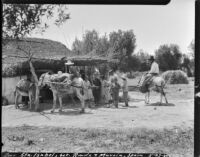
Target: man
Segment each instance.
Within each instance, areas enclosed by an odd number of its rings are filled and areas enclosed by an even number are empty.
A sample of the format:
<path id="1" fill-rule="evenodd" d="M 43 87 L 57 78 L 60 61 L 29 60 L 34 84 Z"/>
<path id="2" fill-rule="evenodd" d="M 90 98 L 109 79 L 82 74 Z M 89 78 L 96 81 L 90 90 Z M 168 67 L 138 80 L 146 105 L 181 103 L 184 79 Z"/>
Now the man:
<path id="1" fill-rule="evenodd" d="M 101 82 L 99 78 L 100 74 L 97 72 L 95 72 L 94 75 L 94 81 L 93 79 L 92 83 L 95 87 L 93 89 L 93 93 L 95 104 L 96 105 L 98 105 L 100 102 L 101 96 L 100 98 L 101 94 Z"/>
<path id="2" fill-rule="evenodd" d="M 151 57 L 148 59 L 150 63 L 151 67 L 150 71 L 146 74 L 146 76 L 145 80 L 146 84 L 150 85 L 149 84 L 151 83 L 152 79 L 154 76 L 158 76 L 159 72 L 159 67 L 157 63 L 156 64 L 155 60 L 153 56 L 149 56 Z"/>
<path id="3" fill-rule="evenodd" d="M 127 79 L 125 75 L 124 75 L 121 77 L 123 81 L 122 87 L 124 102 L 125 102 L 125 106 L 128 107 L 129 106 L 128 103 L 128 88 Z"/>

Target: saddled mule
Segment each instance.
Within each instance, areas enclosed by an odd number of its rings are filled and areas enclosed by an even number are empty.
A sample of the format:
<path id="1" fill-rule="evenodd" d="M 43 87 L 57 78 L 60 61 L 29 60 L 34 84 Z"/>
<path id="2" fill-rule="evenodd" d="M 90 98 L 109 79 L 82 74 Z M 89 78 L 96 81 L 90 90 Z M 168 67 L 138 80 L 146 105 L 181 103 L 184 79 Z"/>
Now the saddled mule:
<path id="1" fill-rule="evenodd" d="M 16 109 L 19 108 L 18 104 L 18 100 L 19 96 L 28 96 L 29 98 L 30 104 L 29 108 L 32 109 L 33 99 L 34 101 L 35 95 L 35 89 L 36 91 L 35 85 L 34 83 L 26 79 L 21 79 L 17 84 L 15 88 L 14 94 L 15 100 L 15 107 Z"/>
<path id="2" fill-rule="evenodd" d="M 145 93 L 145 103 L 148 104 L 149 104 L 150 91 L 153 90 L 159 93 L 160 93 L 160 105 L 162 102 L 163 95 L 167 104 L 168 102 L 166 97 L 166 93 L 164 91 L 165 84 L 166 84 L 164 79 L 160 76 L 153 76 L 152 80 L 151 80 L 149 85 L 147 85 L 145 79 L 146 75 L 147 74 L 143 75 L 138 83 L 139 88 L 140 92 Z"/>
<path id="3" fill-rule="evenodd" d="M 84 84 L 82 78 L 74 78 L 71 82 L 70 77 L 71 79 L 71 74 L 67 73 L 63 73 L 62 76 L 66 76 L 67 77 L 66 80 L 62 81 L 62 83 L 59 82 L 54 82 L 51 80 L 55 80 L 56 76 L 57 77 L 59 76 L 56 74 L 52 74 L 52 75 L 47 72 L 47 73 L 42 74 L 39 79 L 39 84 L 38 82 L 39 87 L 42 87 L 46 85 L 50 87 L 50 89 L 53 93 L 53 107 L 51 111 L 53 113 L 55 110 L 57 98 L 58 98 L 60 106 L 59 112 L 62 112 L 62 106 L 63 108 L 62 101 L 63 96 L 68 95 L 76 95 L 80 101 L 81 102 L 81 106 L 82 108 L 80 112 L 83 113 L 85 109 L 85 103 L 84 96 L 82 93 L 82 92 L 84 88 Z M 64 81 L 65 84 L 63 84 Z"/>

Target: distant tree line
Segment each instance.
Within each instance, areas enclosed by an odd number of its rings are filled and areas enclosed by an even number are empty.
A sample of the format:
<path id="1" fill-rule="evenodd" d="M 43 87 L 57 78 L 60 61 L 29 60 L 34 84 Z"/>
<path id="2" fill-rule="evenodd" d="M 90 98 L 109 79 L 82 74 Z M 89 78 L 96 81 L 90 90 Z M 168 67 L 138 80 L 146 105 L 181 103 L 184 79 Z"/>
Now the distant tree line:
<path id="1" fill-rule="evenodd" d="M 114 63 L 110 65 L 113 70 L 117 69 L 123 72 L 138 71 L 145 71 L 149 70 L 150 66 L 148 64 L 148 58 L 150 57 L 149 53 L 141 49 L 137 52 L 135 52 L 136 44 L 136 37 L 133 30 L 121 31 L 123 30 L 114 31 L 107 35 L 100 36 L 96 29 L 91 31 L 86 31 L 83 35 L 81 40 L 76 38 L 72 45 L 72 52 L 76 55 L 84 55 L 88 54 L 92 55 L 96 55 L 110 58 L 111 59 L 118 59 L 119 63 L 115 65 Z M 189 51 L 188 55 L 182 53 L 178 45 L 174 44 L 166 44 L 160 45 L 158 49 L 154 53 L 155 59 L 159 64 L 161 72 L 162 71 L 172 70 L 183 69 L 187 72 L 188 76 L 192 76 L 192 74 L 194 67 L 194 42 L 192 41 L 189 46 Z"/>

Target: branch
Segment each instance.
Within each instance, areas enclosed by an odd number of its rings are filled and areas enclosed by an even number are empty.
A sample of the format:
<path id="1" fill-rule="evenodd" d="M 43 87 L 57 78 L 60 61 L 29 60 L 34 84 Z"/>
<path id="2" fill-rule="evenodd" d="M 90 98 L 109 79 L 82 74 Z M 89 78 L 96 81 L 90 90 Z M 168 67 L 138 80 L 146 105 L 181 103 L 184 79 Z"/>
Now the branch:
<path id="1" fill-rule="evenodd" d="M 18 46 L 17 49 L 23 51 L 21 52 L 25 52 L 23 53 L 28 57 L 29 56 L 28 52 Z"/>

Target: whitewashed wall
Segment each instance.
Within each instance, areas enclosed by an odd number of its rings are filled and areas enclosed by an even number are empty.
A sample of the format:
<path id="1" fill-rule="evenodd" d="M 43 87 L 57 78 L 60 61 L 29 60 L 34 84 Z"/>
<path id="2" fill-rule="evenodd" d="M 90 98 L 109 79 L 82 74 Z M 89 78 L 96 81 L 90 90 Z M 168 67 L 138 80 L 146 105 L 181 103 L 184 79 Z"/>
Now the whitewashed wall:
<path id="1" fill-rule="evenodd" d="M 21 77 L 17 76 L 19 77 L 2 77 L 2 96 L 6 97 L 9 103 L 10 104 L 14 104 L 14 92 L 16 84 L 18 83 L 20 79 L 25 78 L 27 78 L 27 76 L 19 76 Z M 21 102 L 21 98 L 19 98 L 18 102 Z"/>

